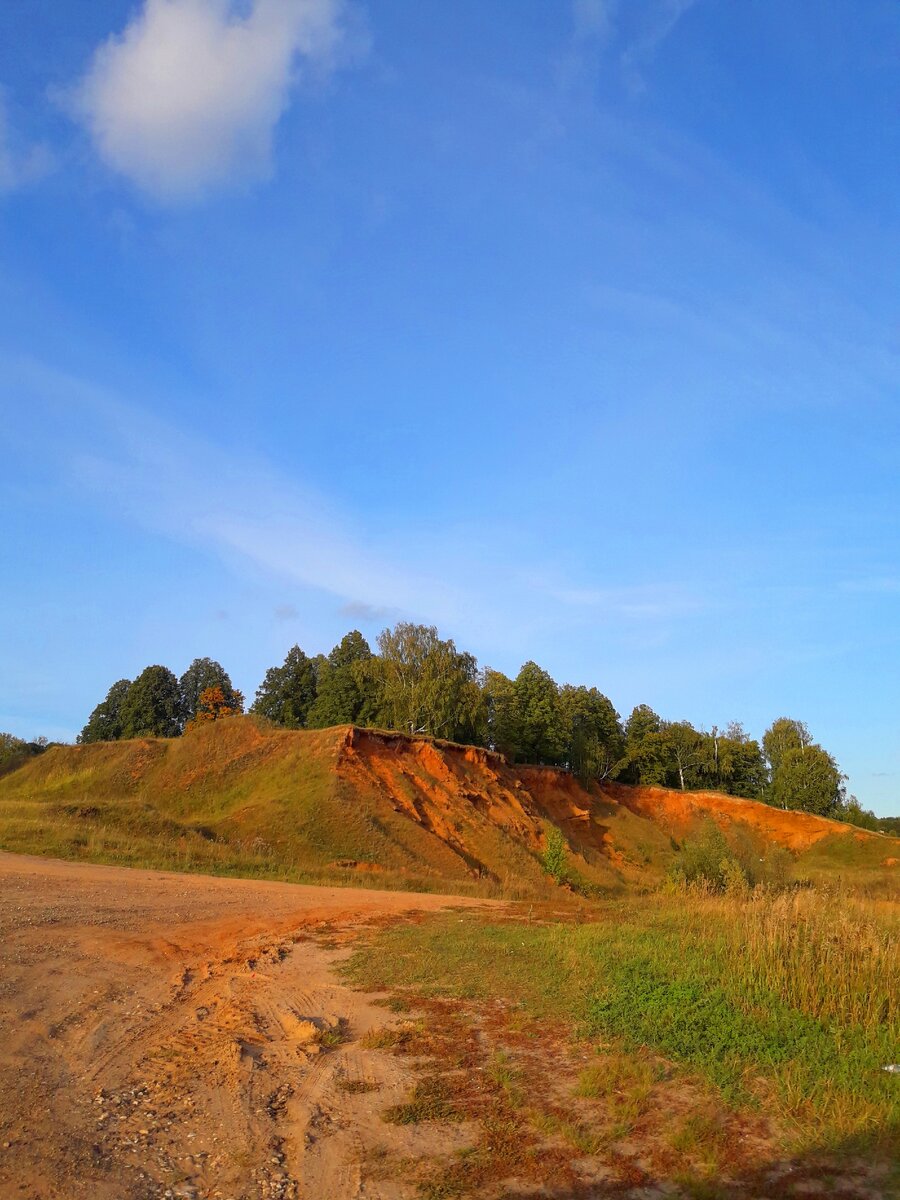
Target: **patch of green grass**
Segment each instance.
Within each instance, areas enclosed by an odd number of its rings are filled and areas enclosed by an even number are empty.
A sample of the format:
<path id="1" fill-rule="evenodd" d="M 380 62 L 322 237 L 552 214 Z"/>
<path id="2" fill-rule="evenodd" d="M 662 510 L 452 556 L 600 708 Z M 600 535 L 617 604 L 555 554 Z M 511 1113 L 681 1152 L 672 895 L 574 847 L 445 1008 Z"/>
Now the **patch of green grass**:
<path id="1" fill-rule="evenodd" d="M 498 1049 L 493 1053 L 486 1066 L 486 1075 L 502 1092 L 509 1105 L 514 1108 L 522 1107 L 525 1098 L 522 1086 L 522 1071 L 514 1065 L 512 1058 L 506 1050 Z"/>
<path id="2" fill-rule="evenodd" d="M 608 1144 L 608 1135 L 584 1123 L 558 1112 L 538 1109 L 529 1113 L 531 1122 L 535 1129 L 546 1137 L 561 1137 L 582 1156 L 592 1156 L 598 1154 Z"/>
<path id="3" fill-rule="evenodd" d="M 343 1021 L 338 1026 L 319 1029 L 314 1039 L 317 1044 L 324 1049 L 332 1049 L 343 1043 L 346 1039 L 346 1028 Z"/>
<path id="4" fill-rule="evenodd" d="M 895 1145 L 900 1121 L 900 1089 L 881 1065 L 895 1060 L 900 1028 L 895 1008 L 862 1012 L 865 1019 L 849 1020 L 853 1007 L 832 1004 L 826 1021 L 789 982 L 791 955 L 803 962 L 805 941 L 820 936 L 829 943 L 828 922 L 818 931 L 816 911 L 798 910 L 805 937 L 776 943 L 788 957 L 782 973 L 758 969 L 769 947 L 765 925 L 755 957 L 742 958 L 743 912 L 734 901 L 685 901 L 648 897 L 602 907 L 593 923 L 528 925 L 446 913 L 419 924 L 385 931 L 352 958 L 348 971 L 360 985 L 389 977 L 422 993 L 519 1004 L 533 1018 L 590 1038 L 619 1038 L 624 1048 L 646 1048 L 707 1078 L 730 1104 L 751 1105 L 764 1095 L 768 1111 L 780 1117 L 804 1147 L 858 1137 L 869 1145 Z M 622 1090 L 623 1120 L 645 1103 L 652 1083 L 650 1074 Z M 598 1067 L 581 1081 L 583 1089 L 616 1095 L 615 1085 Z M 874 963 L 870 987 L 891 988 L 889 959 Z"/>

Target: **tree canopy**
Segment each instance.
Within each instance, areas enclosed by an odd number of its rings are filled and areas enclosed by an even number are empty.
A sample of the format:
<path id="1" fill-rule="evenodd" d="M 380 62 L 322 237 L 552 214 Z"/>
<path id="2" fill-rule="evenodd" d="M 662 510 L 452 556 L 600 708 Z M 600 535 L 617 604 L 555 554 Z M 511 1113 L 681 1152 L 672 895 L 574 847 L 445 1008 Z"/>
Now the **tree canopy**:
<path id="1" fill-rule="evenodd" d="M 378 637 L 379 654 L 376 679 L 379 720 L 391 727 L 410 733 L 424 733 L 451 739 L 466 740 L 478 728 L 482 704 L 477 679 L 477 662 L 471 654 L 458 651 L 453 641 L 440 639 L 436 627 L 400 622 L 392 629 L 385 629 Z"/>
<path id="2" fill-rule="evenodd" d="M 569 769 L 584 782 L 607 779 L 688 790 L 715 790 L 847 820 L 868 828 L 887 828 L 852 797 L 846 800 L 844 779 L 834 758 L 814 741 L 805 723 L 790 717 L 776 718 L 758 743 L 736 721 L 707 731 L 684 720 L 664 720 L 649 704 L 636 704 L 623 725 L 610 699 L 596 687 L 557 683 L 548 671 L 530 659 L 513 678 L 491 667 L 480 671 L 475 657 L 441 636 L 434 626 L 401 622 L 379 634 L 376 654 L 359 630 L 351 630 L 326 654 L 310 656 L 295 644 L 280 665 L 267 668 L 250 711 L 288 729 L 322 728 L 343 724 L 377 726 L 483 745 L 514 761 L 558 766 Z M 93 711 L 77 740 L 83 743 L 139 736 L 178 736 L 187 725 L 243 712 L 244 698 L 222 665 L 209 657 L 195 658 L 179 680 L 163 665 L 148 666 L 134 681 L 119 679 Z"/>
<path id="3" fill-rule="evenodd" d="M 128 688 L 120 705 L 121 736 L 125 738 L 146 737 L 171 737 L 181 733 L 183 726 L 183 718 L 180 687 L 175 675 L 166 667 L 159 665 L 146 667 Z"/>
<path id="4" fill-rule="evenodd" d="M 131 680 L 121 679 L 111 686 L 105 699 L 95 707 L 77 739 L 79 743 L 115 740 L 123 737 L 123 725 L 121 712 L 123 703 L 131 685 Z"/>
<path id="5" fill-rule="evenodd" d="M 372 724 L 377 716 L 378 682 L 372 669 L 373 655 L 369 644 L 358 630 L 353 630 L 345 636 L 323 661 L 317 673 L 317 691 L 315 699 L 309 710 L 307 722 L 310 728 L 322 728 L 343 724 Z"/>
<path id="6" fill-rule="evenodd" d="M 192 720 L 197 716 L 202 692 L 212 688 L 219 688 L 222 692 L 224 704 L 234 712 L 243 712 L 244 700 L 242 693 L 234 688 L 229 675 L 222 665 L 209 657 L 195 658 L 181 677 L 180 684 L 183 717 L 186 722 Z"/>
<path id="7" fill-rule="evenodd" d="M 314 663 L 296 644 L 288 652 L 282 666 L 269 668 L 257 691 L 251 712 L 265 717 L 277 724 L 287 728 L 300 728 L 306 725 L 308 715 L 316 696 L 316 672 Z"/>

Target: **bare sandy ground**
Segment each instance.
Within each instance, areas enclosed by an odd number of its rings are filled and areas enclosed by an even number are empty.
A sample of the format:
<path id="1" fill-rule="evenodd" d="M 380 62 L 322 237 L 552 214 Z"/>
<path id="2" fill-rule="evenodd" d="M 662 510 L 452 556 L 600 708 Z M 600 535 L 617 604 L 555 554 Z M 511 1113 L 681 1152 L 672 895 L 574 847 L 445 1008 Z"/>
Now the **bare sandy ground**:
<path id="1" fill-rule="evenodd" d="M 270 1197 L 333 1200 L 357 1196 L 392 1198 L 409 1194 L 398 1182 L 366 1180 L 361 1165 L 375 1145 L 400 1159 L 430 1153 L 428 1130 L 384 1124 L 380 1112 L 407 1097 L 413 1082 L 409 1065 L 360 1045 L 361 1037 L 393 1020 L 389 1011 L 342 984 L 333 969 L 345 941 L 368 922 L 415 911 L 485 903 L 430 895 L 262 883 L 78 864 L 0 853 L 0 1196 L 5 1200 L 144 1200 L 173 1197 L 247 1200 Z"/>

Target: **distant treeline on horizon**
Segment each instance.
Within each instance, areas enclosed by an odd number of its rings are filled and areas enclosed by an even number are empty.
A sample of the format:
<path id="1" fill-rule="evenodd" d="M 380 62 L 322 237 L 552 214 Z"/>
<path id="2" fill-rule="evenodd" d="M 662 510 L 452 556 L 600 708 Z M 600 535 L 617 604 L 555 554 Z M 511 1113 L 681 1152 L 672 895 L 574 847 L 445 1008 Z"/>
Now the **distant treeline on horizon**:
<path id="1" fill-rule="evenodd" d="M 637 705 L 624 723 L 610 700 L 596 688 L 558 683 L 534 661 L 526 662 L 514 679 L 492 668 L 480 669 L 475 657 L 440 637 L 435 627 L 402 622 L 380 633 L 375 654 L 359 630 L 350 631 L 329 654 L 310 657 L 295 644 L 281 665 L 268 668 L 249 711 L 289 730 L 351 724 L 429 735 L 500 751 L 510 760 L 566 768 L 584 782 L 609 780 L 690 790 L 714 790 L 844 820 L 866 828 L 900 833 L 900 818 L 878 818 L 845 793 L 845 779 L 833 757 L 815 742 L 803 722 L 783 716 L 773 721 L 760 742 L 750 737 L 737 722 L 703 731 L 684 721 L 664 720 L 646 704 Z M 180 678 L 163 665 L 148 666 L 135 680 L 119 679 L 93 711 L 77 740 L 81 744 L 146 736 L 177 737 L 193 724 L 244 712 L 244 699 L 221 664 L 209 658 L 196 658 Z M 10 756 L 41 752 L 43 739 L 31 744 L 0 734 L 0 768 Z"/>

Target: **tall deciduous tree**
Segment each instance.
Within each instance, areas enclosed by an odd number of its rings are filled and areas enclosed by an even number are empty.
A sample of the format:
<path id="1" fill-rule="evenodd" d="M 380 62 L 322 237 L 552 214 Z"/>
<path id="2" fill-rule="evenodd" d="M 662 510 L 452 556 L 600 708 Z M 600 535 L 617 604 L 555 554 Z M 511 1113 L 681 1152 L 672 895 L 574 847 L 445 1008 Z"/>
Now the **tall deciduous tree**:
<path id="1" fill-rule="evenodd" d="M 662 739 L 664 750 L 669 762 L 669 774 L 680 789 L 702 786 L 704 777 L 712 773 L 712 748 L 710 738 L 693 727 L 688 721 L 665 722 L 661 733 L 656 736 Z"/>
<path id="2" fill-rule="evenodd" d="M 517 751 L 517 736 L 515 710 L 515 692 L 513 680 L 501 672 L 487 667 L 482 674 L 482 694 L 484 706 L 485 726 L 484 742 L 489 748 L 500 752 L 510 759 L 515 759 Z"/>
<path id="3" fill-rule="evenodd" d="M 662 719 L 649 705 L 641 704 L 633 709 L 624 726 L 625 748 L 623 757 L 616 771 L 617 777 L 627 782 L 636 784 L 661 785 L 666 782 L 666 762 L 660 735 L 662 728 Z"/>
<path id="4" fill-rule="evenodd" d="M 761 748 L 756 740 L 749 738 L 738 723 L 732 722 L 727 726 L 725 734 L 719 734 L 714 728 L 712 735 L 715 770 L 713 781 L 715 788 L 730 794 L 753 799 L 761 796 L 765 790 L 767 779 L 765 765 Z"/>
<path id="5" fill-rule="evenodd" d="M 380 654 L 378 664 L 380 719 L 392 727 L 411 733 L 422 732 L 436 736 L 469 741 L 479 726 L 482 702 L 477 680 L 477 664 L 473 655 L 457 650 L 453 641 L 440 639 L 436 627 L 400 622 L 392 629 L 384 629 L 378 639 Z"/>
<path id="6" fill-rule="evenodd" d="M 288 652 L 282 666 L 269 668 L 257 691 L 251 712 L 265 717 L 280 726 L 294 729 L 304 727 L 316 694 L 316 676 L 315 665 L 296 644 Z"/>
<path id="7" fill-rule="evenodd" d="M 177 678 L 167 667 L 154 665 L 146 668 L 129 687 L 122 701 L 120 710 L 121 726 L 121 736 L 125 738 L 144 737 L 173 737 L 181 733 L 183 725 L 180 688 Z"/>
<path id="8" fill-rule="evenodd" d="M 237 713 L 243 712 L 244 700 L 242 693 L 233 687 L 230 677 L 222 665 L 208 657 L 194 659 L 180 679 L 183 713 L 185 720 L 192 720 L 197 716 L 202 692 L 210 688 L 221 688 L 225 705 Z"/>
<path id="9" fill-rule="evenodd" d="M 560 704 L 567 731 L 567 761 L 570 768 L 582 781 L 607 778 L 622 758 L 624 751 L 624 736 L 618 714 L 609 699 L 597 689 L 581 686 L 565 685 L 560 692 Z"/>
<path id="10" fill-rule="evenodd" d="M 543 764 L 557 764 L 564 760 L 567 742 L 565 720 L 560 701 L 559 688 L 550 675 L 532 660 L 524 664 L 516 678 L 513 687 L 517 756 L 524 761 Z"/>
<path id="11" fill-rule="evenodd" d="M 117 740 L 123 736 L 122 706 L 131 684 L 131 680 L 123 679 L 113 684 L 110 688 L 105 699 L 95 707 L 77 739 L 78 743 L 84 744 L 93 742 Z"/>
<path id="12" fill-rule="evenodd" d="M 773 778 L 788 750 L 800 749 L 812 744 L 812 738 L 805 723 L 786 717 L 776 719 L 763 735 L 763 750 Z"/>
<path id="13" fill-rule="evenodd" d="M 839 815 L 844 797 L 843 777 L 834 759 L 821 746 L 810 744 L 803 746 L 794 746 L 783 751 L 772 777 L 771 790 L 771 802 L 779 807 L 796 809 L 824 816 Z"/>

